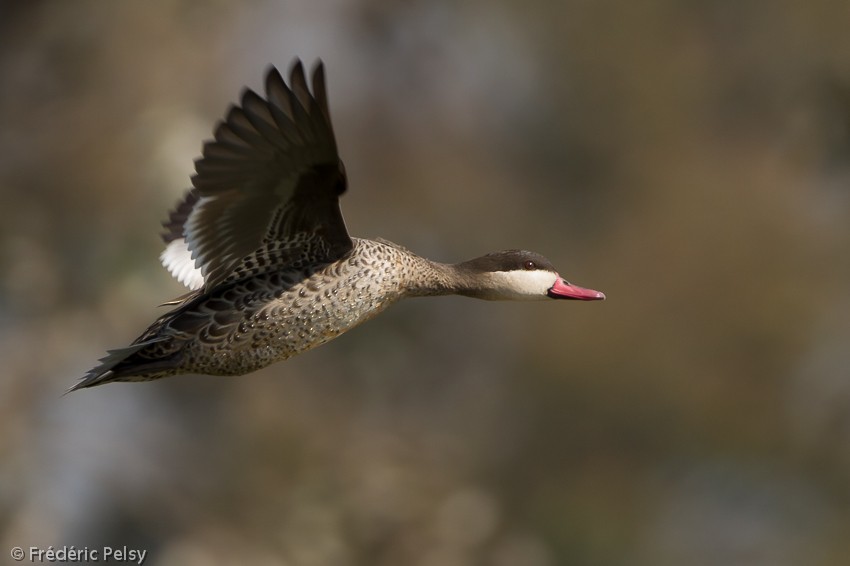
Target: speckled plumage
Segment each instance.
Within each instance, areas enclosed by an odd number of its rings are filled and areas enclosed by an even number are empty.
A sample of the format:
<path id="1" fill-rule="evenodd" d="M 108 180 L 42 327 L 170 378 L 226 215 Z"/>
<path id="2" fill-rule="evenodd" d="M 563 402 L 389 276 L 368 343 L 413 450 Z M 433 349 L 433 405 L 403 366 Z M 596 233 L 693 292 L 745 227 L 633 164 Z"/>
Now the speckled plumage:
<path id="1" fill-rule="evenodd" d="M 160 317 L 128 347 L 110 351 L 100 364 L 86 374 L 71 390 L 117 381 L 144 381 L 184 373 L 242 375 L 318 346 L 371 318 L 401 298 L 452 293 L 487 299 L 527 299 L 568 298 L 590 300 L 605 298 L 603 294 L 571 285 L 562 280 L 548 260 L 537 253 L 513 250 L 491 254 L 455 265 L 429 261 L 390 241 L 350 238 L 337 202 L 348 186 L 345 171 L 337 152 L 329 115 L 323 68 L 320 62 L 312 74 L 312 92 L 308 87 L 302 64 L 295 60 L 288 86 L 274 67 L 266 75 L 266 99 L 249 90 L 243 93 L 240 106 L 233 106 L 215 130 L 214 139 L 206 143 L 192 179 L 193 186 L 164 223 L 166 249 L 160 257 L 165 267 L 193 292 L 167 304 L 176 308 Z"/>
<path id="2" fill-rule="evenodd" d="M 197 293 L 187 298 L 180 307 L 158 319 L 131 347 L 146 344 L 113 368 L 114 381 L 154 379 L 182 373 L 197 373 L 215 375 L 241 375 L 288 358 L 326 342 L 383 311 L 388 306 L 416 289 L 409 286 L 414 277 L 421 282 L 423 269 L 430 270 L 436 283 L 445 278 L 436 265 L 386 242 L 355 239 L 354 250 L 340 261 L 318 266 L 304 266 L 265 273 L 220 286 L 209 293 Z M 122 366 L 133 367 L 133 376 L 122 376 Z"/>

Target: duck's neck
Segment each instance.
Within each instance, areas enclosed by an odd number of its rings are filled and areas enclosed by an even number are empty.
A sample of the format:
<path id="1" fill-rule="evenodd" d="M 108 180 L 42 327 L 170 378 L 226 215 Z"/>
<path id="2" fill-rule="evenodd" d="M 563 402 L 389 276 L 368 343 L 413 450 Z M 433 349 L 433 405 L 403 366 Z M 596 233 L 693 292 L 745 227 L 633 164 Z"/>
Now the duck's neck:
<path id="1" fill-rule="evenodd" d="M 470 268 L 469 262 L 450 264 L 436 262 L 420 256 L 401 246 L 383 239 L 367 240 L 354 238 L 356 246 L 362 256 L 380 258 L 379 263 L 385 262 L 394 265 L 395 283 L 402 295 L 410 297 L 448 295 L 456 294 L 476 297 L 481 295 L 481 277 L 476 277 L 475 270 Z"/>
<path id="2" fill-rule="evenodd" d="M 481 295 L 480 281 L 476 281 L 470 272 L 464 268 L 464 264 L 447 264 L 436 262 L 416 256 L 416 265 L 409 273 L 405 286 L 407 294 L 413 296 L 461 295 L 475 297 Z"/>

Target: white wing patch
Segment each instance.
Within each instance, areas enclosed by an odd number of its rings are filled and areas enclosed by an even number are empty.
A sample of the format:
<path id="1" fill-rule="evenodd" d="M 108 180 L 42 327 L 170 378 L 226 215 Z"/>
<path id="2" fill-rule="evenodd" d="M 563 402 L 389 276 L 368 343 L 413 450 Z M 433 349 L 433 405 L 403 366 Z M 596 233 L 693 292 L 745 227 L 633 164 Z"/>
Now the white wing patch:
<path id="1" fill-rule="evenodd" d="M 203 286 L 205 282 L 201 270 L 195 266 L 195 261 L 192 257 L 185 239 L 178 239 L 170 242 L 166 248 L 160 255 L 160 259 L 164 267 L 181 283 L 193 290 L 197 290 Z"/>

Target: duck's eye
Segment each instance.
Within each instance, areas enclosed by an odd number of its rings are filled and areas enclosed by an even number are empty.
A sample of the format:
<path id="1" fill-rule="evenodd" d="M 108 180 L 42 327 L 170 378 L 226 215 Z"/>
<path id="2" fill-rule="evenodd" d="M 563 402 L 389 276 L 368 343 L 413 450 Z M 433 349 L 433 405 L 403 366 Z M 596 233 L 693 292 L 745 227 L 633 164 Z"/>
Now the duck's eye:
<path id="1" fill-rule="evenodd" d="M 523 268 L 526 270 L 535 270 L 537 266 L 536 265 L 533 261 L 529 260 L 523 263 Z"/>

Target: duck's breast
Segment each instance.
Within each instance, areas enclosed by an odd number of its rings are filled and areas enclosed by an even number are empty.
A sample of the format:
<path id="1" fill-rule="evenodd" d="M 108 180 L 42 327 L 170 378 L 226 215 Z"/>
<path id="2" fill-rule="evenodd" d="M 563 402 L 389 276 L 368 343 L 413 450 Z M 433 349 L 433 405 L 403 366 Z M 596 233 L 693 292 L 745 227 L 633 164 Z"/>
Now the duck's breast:
<path id="1" fill-rule="evenodd" d="M 268 327 L 265 332 L 258 332 L 253 347 L 263 347 L 262 341 L 288 357 L 326 342 L 376 315 L 403 296 L 403 281 L 394 261 L 371 241 L 359 240 L 350 254 L 341 260 L 321 267 L 283 292 L 255 315 L 256 327 Z"/>

